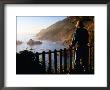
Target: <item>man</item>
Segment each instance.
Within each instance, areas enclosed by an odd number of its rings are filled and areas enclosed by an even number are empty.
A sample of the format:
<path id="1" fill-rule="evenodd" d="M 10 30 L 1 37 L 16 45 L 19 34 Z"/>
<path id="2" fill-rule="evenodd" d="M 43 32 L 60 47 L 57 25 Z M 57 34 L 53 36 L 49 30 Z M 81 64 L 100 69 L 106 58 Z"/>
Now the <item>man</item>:
<path id="1" fill-rule="evenodd" d="M 76 25 L 77 28 L 74 34 L 73 41 L 72 42 L 72 46 L 75 46 L 73 47 L 77 46 L 76 55 L 76 63 L 75 70 L 80 73 L 81 72 L 85 72 L 83 71 L 87 72 L 88 70 L 88 52 L 89 54 L 88 48 L 88 44 L 87 46 L 88 42 L 88 38 L 89 38 L 88 32 L 84 27 L 83 23 L 81 20 L 80 22 L 78 21 Z M 82 61 L 82 66 L 81 64 Z"/>

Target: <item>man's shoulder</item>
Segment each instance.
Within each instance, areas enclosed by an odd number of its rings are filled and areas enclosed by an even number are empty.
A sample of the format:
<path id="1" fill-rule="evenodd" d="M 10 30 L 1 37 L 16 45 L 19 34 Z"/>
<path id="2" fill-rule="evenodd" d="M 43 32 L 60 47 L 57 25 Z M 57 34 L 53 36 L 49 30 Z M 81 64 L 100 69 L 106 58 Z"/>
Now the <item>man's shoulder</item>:
<path id="1" fill-rule="evenodd" d="M 85 28 L 77 28 L 77 32 L 83 31 L 87 31 L 87 29 Z"/>
<path id="2" fill-rule="evenodd" d="M 82 28 L 83 33 L 84 32 L 88 32 L 86 28 Z"/>

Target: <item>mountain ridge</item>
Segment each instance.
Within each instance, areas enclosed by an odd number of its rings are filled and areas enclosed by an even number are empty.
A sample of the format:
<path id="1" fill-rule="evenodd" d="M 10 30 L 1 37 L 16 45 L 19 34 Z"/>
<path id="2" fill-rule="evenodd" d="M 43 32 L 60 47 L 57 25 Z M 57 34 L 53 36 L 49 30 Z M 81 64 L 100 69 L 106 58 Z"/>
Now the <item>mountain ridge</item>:
<path id="1" fill-rule="evenodd" d="M 55 41 L 59 41 L 63 43 L 65 44 L 63 45 L 70 45 L 72 41 L 72 35 L 75 30 L 76 27 L 75 26 L 77 21 L 83 21 L 85 25 L 85 28 L 89 31 L 87 32 L 92 31 L 94 31 L 94 17 L 92 16 L 85 16 L 87 17 L 83 16 L 78 16 L 80 17 L 76 16 L 70 16 L 66 18 L 51 25 L 45 29 L 41 30 L 36 36 L 37 36 L 39 40 L 46 40 Z"/>

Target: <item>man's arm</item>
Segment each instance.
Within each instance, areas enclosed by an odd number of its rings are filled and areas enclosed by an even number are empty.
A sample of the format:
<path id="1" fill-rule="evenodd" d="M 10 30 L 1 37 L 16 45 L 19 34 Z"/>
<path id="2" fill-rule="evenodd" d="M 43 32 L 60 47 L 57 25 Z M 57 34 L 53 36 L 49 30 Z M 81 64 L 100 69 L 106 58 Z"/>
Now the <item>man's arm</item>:
<path id="1" fill-rule="evenodd" d="M 74 32 L 74 37 L 72 42 L 72 46 L 75 46 L 77 42 L 78 37 L 77 33 L 77 29 L 75 33 Z"/>

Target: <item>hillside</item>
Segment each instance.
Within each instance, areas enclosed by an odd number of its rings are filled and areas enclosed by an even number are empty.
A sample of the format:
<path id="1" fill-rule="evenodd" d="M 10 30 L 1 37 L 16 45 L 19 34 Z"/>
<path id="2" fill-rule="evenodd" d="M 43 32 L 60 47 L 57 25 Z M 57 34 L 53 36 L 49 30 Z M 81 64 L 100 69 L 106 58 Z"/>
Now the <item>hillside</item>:
<path id="1" fill-rule="evenodd" d="M 64 19 L 65 20 L 59 21 L 57 22 L 47 28 L 40 31 L 37 35 L 38 39 L 43 40 L 59 41 L 63 42 L 65 45 L 69 45 L 71 43 L 72 37 L 72 33 L 74 32 L 75 28 L 76 22 L 79 21 L 83 20 L 85 25 L 85 27 L 88 31 L 89 32 L 94 31 L 94 17 L 92 16 L 85 16 L 87 17 L 81 16 L 70 16 Z M 90 41 L 91 42 L 93 43 L 94 42 L 93 37 L 93 33 L 91 34 L 92 36 L 90 37 L 92 37 Z"/>

